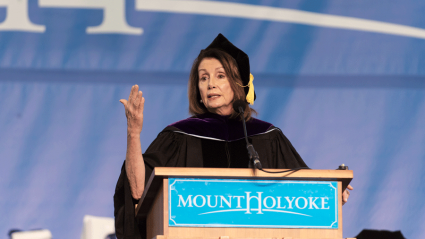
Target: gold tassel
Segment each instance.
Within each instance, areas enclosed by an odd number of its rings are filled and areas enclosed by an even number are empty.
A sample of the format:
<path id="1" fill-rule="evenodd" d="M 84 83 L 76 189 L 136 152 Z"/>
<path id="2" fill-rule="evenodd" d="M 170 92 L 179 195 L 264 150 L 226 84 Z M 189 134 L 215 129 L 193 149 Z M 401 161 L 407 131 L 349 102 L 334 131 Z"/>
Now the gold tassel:
<path id="1" fill-rule="evenodd" d="M 254 87 L 253 82 L 254 78 L 252 74 L 250 74 L 250 79 L 248 85 L 249 89 L 248 93 L 246 97 L 247 102 L 252 105 L 254 104 Z"/>
<path id="2" fill-rule="evenodd" d="M 249 87 L 249 89 L 248 93 L 246 97 L 246 101 L 250 104 L 253 105 L 254 103 L 254 87 L 253 82 L 254 78 L 252 74 L 250 72 L 250 79 L 248 85 L 245 86 L 241 85 L 240 84 L 236 82 L 236 84 L 237 84 L 242 87 Z"/>

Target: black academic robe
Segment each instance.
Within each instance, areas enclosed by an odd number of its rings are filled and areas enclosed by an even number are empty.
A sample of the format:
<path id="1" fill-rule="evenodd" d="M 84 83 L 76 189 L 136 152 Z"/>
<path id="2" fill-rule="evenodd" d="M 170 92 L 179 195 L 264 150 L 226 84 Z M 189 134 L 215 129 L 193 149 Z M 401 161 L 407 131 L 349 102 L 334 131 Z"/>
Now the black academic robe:
<path id="1" fill-rule="evenodd" d="M 170 125 L 163 130 L 152 143 L 143 155 L 146 171 L 146 183 L 154 167 L 203 167 L 226 168 L 247 168 L 249 164 L 249 158 L 244 137 L 242 121 L 210 113 L 209 113 L 182 120 Z M 289 168 L 307 167 L 304 162 L 290 142 L 278 128 L 269 123 L 254 118 L 246 123 L 248 137 L 258 154 L 263 168 Z M 114 210 L 116 234 L 118 239 L 136 239 L 145 238 L 145 222 L 136 222 L 134 218 L 136 200 L 132 198 L 128 180 L 126 174 L 124 164 L 116 186 L 114 198 Z"/>

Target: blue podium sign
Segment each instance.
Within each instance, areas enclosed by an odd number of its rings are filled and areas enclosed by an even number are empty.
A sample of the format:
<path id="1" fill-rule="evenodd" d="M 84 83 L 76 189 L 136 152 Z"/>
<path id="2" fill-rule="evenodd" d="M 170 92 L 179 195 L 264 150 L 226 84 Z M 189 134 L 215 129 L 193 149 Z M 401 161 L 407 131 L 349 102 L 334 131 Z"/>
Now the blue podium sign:
<path id="1" fill-rule="evenodd" d="M 267 228 L 321 228 L 338 229 L 338 213 L 337 182 L 269 180 L 220 179 L 173 178 L 169 178 L 168 190 L 169 202 L 169 226 L 182 227 L 244 227 Z"/>

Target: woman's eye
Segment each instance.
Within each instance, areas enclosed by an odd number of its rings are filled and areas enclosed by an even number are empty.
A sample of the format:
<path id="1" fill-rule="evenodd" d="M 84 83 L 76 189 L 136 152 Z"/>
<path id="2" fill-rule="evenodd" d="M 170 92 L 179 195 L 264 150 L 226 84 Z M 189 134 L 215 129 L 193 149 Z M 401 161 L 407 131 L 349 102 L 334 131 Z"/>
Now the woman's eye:
<path id="1" fill-rule="evenodd" d="M 218 75 L 219 80 L 220 79 L 225 78 L 225 75 L 223 74 L 219 74 L 221 75 Z"/>
<path id="2" fill-rule="evenodd" d="M 204 76 L 199 79 L 202 81 L 204 81 L 208 79 L 206 78 L 208 77 Z"/>

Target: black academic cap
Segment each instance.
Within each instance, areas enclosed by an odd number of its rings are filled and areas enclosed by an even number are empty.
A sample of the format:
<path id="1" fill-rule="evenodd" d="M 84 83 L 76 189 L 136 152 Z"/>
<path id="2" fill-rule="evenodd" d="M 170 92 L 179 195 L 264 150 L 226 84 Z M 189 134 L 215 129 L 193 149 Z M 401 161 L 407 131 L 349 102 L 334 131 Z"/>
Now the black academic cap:
<path id="1" fill-rule="evenodd" d="M 233 57 L 236 60 L 241 79 L 244 86 L 248 85 L 250 78 L 250 69 L 249 58 L 247 54 L 235 46 L 225 37 L 220 33 L 213 41 L 205 50 L 215 48 L 215 49 L 219 49 L 227 53 Z M 247 95 L 249 90 L 249 87 L 244 87 L 245 95 Z M 254 101 L 256 97 L 255 92 L 254 91 Z"/>

